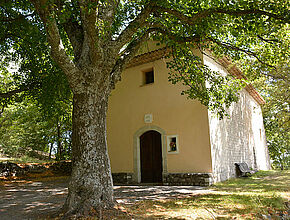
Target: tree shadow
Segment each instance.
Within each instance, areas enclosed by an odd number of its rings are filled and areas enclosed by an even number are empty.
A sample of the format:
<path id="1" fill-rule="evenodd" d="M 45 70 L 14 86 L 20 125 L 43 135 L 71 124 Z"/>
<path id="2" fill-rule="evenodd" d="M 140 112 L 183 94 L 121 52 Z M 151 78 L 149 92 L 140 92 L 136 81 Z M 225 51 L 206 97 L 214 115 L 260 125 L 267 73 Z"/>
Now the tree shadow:
<path id="1" fill-rule="evenodd" d="M 132 208 L 128 207 L 129 211 L 139 218 L 162 219 L 235 219 L 251 219 L 249 218 L 260 219 L 264 215 L 269 215 L 270 212 L 272 219 L 281 219 L 278 218 L 282 211 L 283 207 L 280 206 L 283 202 L 280 197 L 273 198 L 260 196 L 229 194 L 211 193 L 204 195 L 198 195 L 186 198 L 179 198 L 168 200 L 149 201 L 149 200 L 136 203 Z"/>
<path id="2" fill-rule="evenodd" d="M 265 172 L 263 171 L 259 171 L 259 172 L 255 174 L 251 177 L 243 178 L 231 179 L 227 181 L 220 183 L 219 183 L 212 187 L 210 187 L 216 191 L 238 192 L 236 191 L 243 192 L 249 192 L 247 191 L 256 192 L 265 192 L 270 193 L 270 192 L 274 193 L 278 191 L 279 192 L 289 192 L 290 190 L 289 181 L 290 183 L 290 172 L 288 171 L 281 172 L 277 171 L 269 171 Z"/>
<path id="3" fill-rule="evenodd" d="M 34 219 L 49 213 L 54 213 L 58 211 L 62 206 L 65 200 L 67 193 L 67 180 L 60 180 L 56 181 L 20 181 L 3 185 L 1 186 L 0 195 L 1 198 L 0 203 L 0 219 Z"/>
<path id="4" fill-rule="evenodd" d="M 136 202 L 146 200 L 154 200 L 152 201 L 161 200 L 181 198 L 184 198 L 199 194 L 203 194 L 211 192 L 204 187 L 194 186 L 115 186 L 114 189 L 114 195 L 118 203 L 130 204 L 134 204 Z"/>
<path id="5" fill-rule="evenodd" d="M 260 172 L 249 178 L 234 179 L 218 184 L 209 188 L 194 186 L 115 186 L 114 189 L 115 198 L 119 207 L 123 207 L 131 216 L 130 218 L 140 219 L 145 218 L 166 219 L 192 219 L 199 218 L 203 219 L 220 218 L 227 218 L 235 216 L 239 219 L 244 218 L 242 215 L 247 215 L 247 218 L 251 218 L 251 212 L 256 218 L 260 218 L 259 214 L 269 214 L 270 210 L 273 213 L 283 209 L 283 200 L 280 196 L 280 192 L 289 192 L 289 171 L 285 172 L 271 172 Z M 46 216 L 54 216 L 62 206 L 65 200 L 67 193 L 68 178 L 46 181 L 42 180 L 9 182 L 5 184 L 0 183 L 0 219 L 42 219 Z"/>

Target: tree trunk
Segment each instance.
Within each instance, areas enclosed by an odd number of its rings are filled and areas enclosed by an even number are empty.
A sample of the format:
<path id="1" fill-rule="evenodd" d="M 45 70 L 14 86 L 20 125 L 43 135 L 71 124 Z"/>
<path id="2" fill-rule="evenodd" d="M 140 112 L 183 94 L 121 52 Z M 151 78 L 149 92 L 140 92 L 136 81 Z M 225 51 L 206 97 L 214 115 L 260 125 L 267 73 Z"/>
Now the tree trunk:
<path id="1" fill-rule="evenodd" d="M 110 165 L 108 156 L 106 138 L 106 115 L 109 92 L 95 92 L 93 95 L 92 90 L 82 94 L 75 94 L 73 101 L 73 123 L 72 146 L 73 167 L 71 180 L 69 184 L 69 193 L 64 206 L 64 211 L 67 215 L 71 215 L 75 213 L 79 215 L 87 215 L 93 212 L 97 211 L 97 213 L 103 209 L 108 209 L 113 208 L 114 204 L 113 195 L 113 188 Z"/>
<path id="2" fill-rule="evenodd" d="M 53 143 L 50 143 L 49 156 L 49 160 L 51 160 L 52 151 L 53 147 Z"/>
<path id="3" fill-rule="evenodd" d="M 60 128 L 61 126 L 59 120 L 57 122 L 57 158 L 55 159 L 60 160 L 64 159 L 63 158 L 63 151 L 61 141 L 61 133 Z"/>

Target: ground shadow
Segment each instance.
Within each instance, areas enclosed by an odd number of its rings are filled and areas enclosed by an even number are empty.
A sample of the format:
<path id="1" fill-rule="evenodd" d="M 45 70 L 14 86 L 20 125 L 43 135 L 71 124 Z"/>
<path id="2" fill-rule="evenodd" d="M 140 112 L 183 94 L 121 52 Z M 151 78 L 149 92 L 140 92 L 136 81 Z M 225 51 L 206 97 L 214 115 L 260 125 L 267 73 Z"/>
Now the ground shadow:
<path id="1" fill-rule="evenodd" d="M 57 212 L 61 207 L 65 200 L 67 193 L 67 178 L 57 179 L 57 181 L 22 181 L 12 182 L 8 184 L 4 184 L 0 186 L 0 220 L 16 219 L 34 219 L 43 216 L 43 214 L 53 214 Z"/>
<path id="2" fill-rule="evenodd" d="M 67 195 L 68 178 L 60 178 L 55 180 L 35 181 L 16 181 L 0 185 L 0 219 L 3 220 L 33 219 L 42 218 L 46 216 L 54 216 L 62 206 Z M 119 204 L 129 205 L 130 206 L 139 201 L 148 200 L 167 200 L 179 198 L 184 198 L 208 192 L 205 188 L 194 186 L 114 186 L 114 193 L 116 200 Z"/>

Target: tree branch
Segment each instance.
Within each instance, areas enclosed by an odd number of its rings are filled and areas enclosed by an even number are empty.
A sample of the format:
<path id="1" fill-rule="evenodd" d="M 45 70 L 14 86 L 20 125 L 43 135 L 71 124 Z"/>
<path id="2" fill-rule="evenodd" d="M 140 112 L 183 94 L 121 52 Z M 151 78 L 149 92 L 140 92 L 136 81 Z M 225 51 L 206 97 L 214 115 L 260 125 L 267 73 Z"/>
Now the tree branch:
<path id="1" fill-rule="evenodd" d="M 146 23 L 146 20 L 149 16 L 152 11 L 152 4 L 149 4 L 144 7 L 144 8 L 136 18 L 132 21 L 129 24 L 121 33 L 117 39 L 115 40 L 117 49 L 118 52 L 126 43 L 130 42 L 131 39 L 138 29 L 143 27 L 149 23 Z"/>
<path id="2" fill-rule="evenodd" d="M 152 32 L 156 31 L 166 36 L 170 39 L 173 40 L 178 43 L 190 42 L 194 43 L 198 43 L 202 40 L 200 36 L 198 35 L 196 35 L 188 37 L 184 37 L 177 35 L 173 33 L 167 28 L 164 26 L 160 24 L 154 24 L 149 30 Z"/>
<path id="3" fill-rule="evenodd" d="M 259 35 L 257 35 L 258 38 L 263 41 L 271 44 L 276 43 L 282 43 L 282 42 L 276 39 L 266 39 Z"/>
<path id="4" fill-rule="evenodd" d="M 29 13 L 31 14 L 24 15 L 20 14 L 19 16 L 14 18 L 6 17 L 1 17 L 0 22 L 11 22 L 24 19 L 24 18 L 29 17 L 35 15 L 34 13 Z"/>
<path id="5" fill-rule="evenodd" d="M 120 77 L 122 72 L 126 67 L 127 63 L 128 64 L 138 51 L 143 43 L 147 41 L 150 33 L 156 31 L 155 28 L 149 28 L 142 36 L 137 39 L 133 40 L 122 53 L 116 63 L 111 72 L 111 83 L 112 87 L 114 86 L 116 82 L 120 80 Z"/>
<path id="6" fill-rule="evenodd" d="M 282 80 L 286 82 L 290 82 L 289 81 L 288 77 L 280 74 L 273 74 L 266 72 L 268 73 L 262 72 L 260 73 L 266 76 L 270 77 L 277 80 Z"/>
<path id="7" fill-rule="evenodd" d="M 99 18 L 104 21 L 105 24 L 109 27 L 113 24 L 116 12 L 120 3 L 120 0 L 107 0 L 107 4 L 103 5 L 103 3 L 98 9 L 98 18 Z"/>
<path id="8" fill-rule="evenodd" d="M 63 22 L 63 26 L 67 34 L 74 51 L 74 55 L 76 62 L 79 60 L 81 55 L 84 38 L 83 34 L 83 30 L 81 26 L 75 21 L 71 20 L 73 19 L 71 18 L 64 23 Z"/>
<path id="9" fill-rule="evenodd" d="M 219 8 L 215 9 L 208 9 L 197 13 L 191 16 L 187 16 L 180 12 L 176 10 L 163 7 L 159 6 L 155 6 L 157 7 L 154 7 L 154 10 L 161 12 L 166 12 L 185 22 L 190 25 L 194 25 L 195 24 L 199 21 L 214 14 L 224 14 L 236 16 L 251 15 L 249 14 L 265 15 L 275 19 L 280 20 L 285 22 L 289 22 L 289 19 L 284 16 L 280 16 L 272 13 L 257 9 L 234 10 L 220 9 Z"/>
<path id="10" fill-rule="evenodd" d="M 78 61 L 81 55 L 82 47 L 84 39 L 83 33 L 83 29 L 81 25 L 75 20 L 74 20 L 72 15 L 64 21 L 62 24 L 63 27 L 68 36 L 69 40 L 72 45 L 74 53 L 74 57 L 76 61 Z M 60 0 L 57 0 L 58 12 L 58 16 L 62 16 L 61 13 L 65 4 L 64 5 L 64 1 Z M 73 6 L 71 7 L 76 7 L 73 3 Z"/>
<path id="11" fill-rule="evenodd" d="M 6 98 L 4 99 L 9 98 L 10 98 L 15 95 L 22 92 L 30 90 L 30 88 L 26 87 L 24 88 L 18 88 L 14 90 L 9 91 L 4 93 L 0 93 L 0 98 Z"/>
<path id="12" fill-rule="evenodd" d="M 119 77 L 121 73 L 126 66 L 135 55 L 136 53 L 139 49 L 142 43 L 146 41 L 151 32 L 152 33 L 157 32 L 165 35 L 179 43 L 185 42 L 189 42 L 196 43 L 200 41 L 200 37 L 196 35 L 197 36 L 187 37 L 183 37 L 177 36 L 170 32 L 170 30 L 166 30 L 166 28 L 159 24 L 156 24 L 151 27 L 147 29 L 145 33 L 137 40 L 137 39 L 129 44 L 128 46 L 122 54 L 122 55 L 117 61 L 111 73 L 111 77 L 114 79 L 112 80 L 115 84 L 120 79 Z"/>
<path id="13" fill-rule="evenodd" d="M 30 45 L 32 45 L 32 42 L 31 42 L 24 38 L 20 36 L 13 33 L 14 34 L 10 33 L 5 33 L 4 36 L 3 35 L 0 39 L 0 42 L 7 39 L 7 38 L 11 38 L 10 37 L 14 40 L 13 38 L 18 38 L 24 41 Z"/>
<path id="14" fill-rule="evenodd" d="M 258 54 L 257 54 L 254 52 L 249 50 L 243 49 L 228 43 L 219 41 L 211 37 L 207 37 L 208 40 L 228 49 L 229 49 L 242 52 L 250 56 L 254 57 L 261 63 L 269 67 L 277 69 L 276 68 L 276 67 L 267 63 L 266 63 L 259 58 Z"/>
<path id="15" fill-rule="evenodd" d="M 101 5 L 99 9 L 98 10 L 98 18 L 96 19 L 101 19 L 103 22 L 105 26 L 106 31 L 104 35 L 103 42 L 107 42 L 112 40 L 113 37 L 112 32 L 113 29 L 111 28 L 114 22 L 116 17 L 116 13 L 119 7 L 120 3 L 121 0 L 107 0 L 107 4 L 105 5 Z"/>
<path id="16" fill-rule="evenodd" d="M 73 62 L 66 53 L 66 52 L 62 43 L 62 42 L 59 31 L 53 12 L 53 8 L 49 7 L 49 4 L 45 1 L 47 0 L 41 1 L 43 0 L 31 0 L 36 10 L 44 24 L 47 34 L 47 38 L 49 43 L 51 47 L 51 55 L 56 62 L 64 72 L 68 78 L 68 80 L 71 86 L 73 89 L 72 84 L 76 90 L 76 85 L 82 86 L 80 85 L 83 83 L 80 83 L 81 79 L 78 68 L 77 68 Z"/>
<path id="17" fill-rule="evenodd" d="M 93 63 L 96 63 L 97 61 L 100 57 L 98 43 L 98 31 L 96 27 L 97 17 L 97 9 L 98 1 L 96 0 L 88 1 L 90 0 L 79 0 L 80 9 L 81 13 L 82 27 L 83 25 L 84 41 L 88 42 L 90 58 Z M 82 54 L 82 56 L 86 56 L 86 54 Z M 87 50 L 83 50 L 84 53 Z"/>

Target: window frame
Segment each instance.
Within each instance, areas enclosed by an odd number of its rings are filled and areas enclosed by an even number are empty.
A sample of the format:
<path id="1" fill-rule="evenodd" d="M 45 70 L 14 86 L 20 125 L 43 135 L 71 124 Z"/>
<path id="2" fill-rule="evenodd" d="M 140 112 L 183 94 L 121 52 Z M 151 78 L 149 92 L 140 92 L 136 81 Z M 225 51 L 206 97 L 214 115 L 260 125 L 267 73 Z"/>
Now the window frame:
<path id="1" fill-rule="evenodd" d="M 167 153 L 170 154 L 178 154 L 179 152 L 179 140 L 178 135 L 168 135 L 167 138 Z M 175 151 L 171 151 L 171 147 L 170 145 L 171 141 L 174 137 L 176 139 L 175 144 L 176 142 L 176 149 Z"/>
<path id="2" fill-rule="evenodd" d="M 141 86 L 151 85 L 155 83 L 155 72 L 153 67 L 149 68 L 148 68 L 142 71 L 142 84 Z M 152 77 L 153 81 L 152 82 L 148 82 L 147 84 L 147 74 L 152 72 Z"/>

